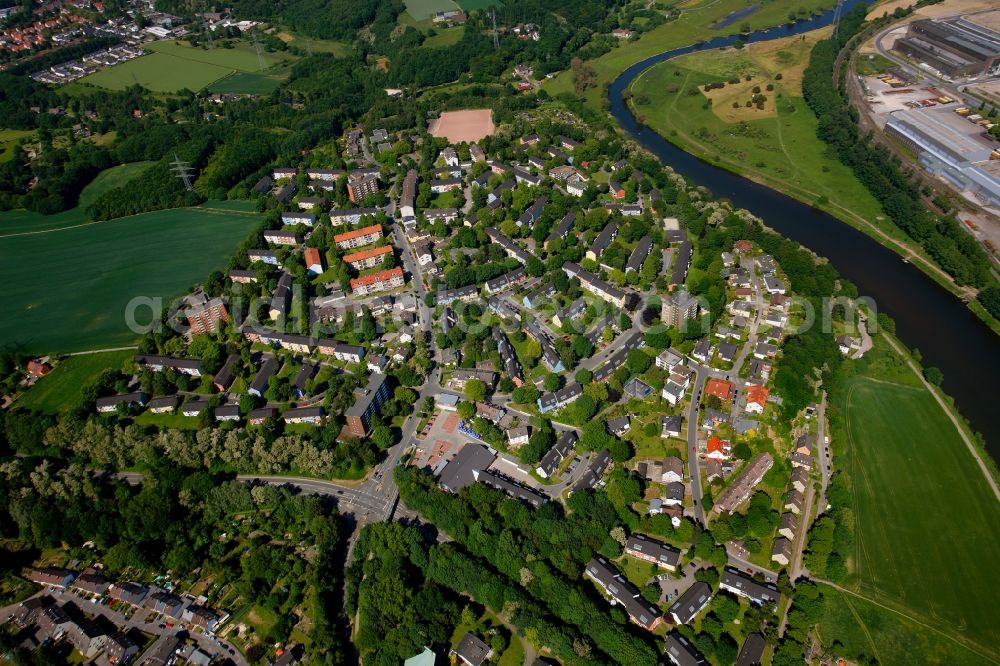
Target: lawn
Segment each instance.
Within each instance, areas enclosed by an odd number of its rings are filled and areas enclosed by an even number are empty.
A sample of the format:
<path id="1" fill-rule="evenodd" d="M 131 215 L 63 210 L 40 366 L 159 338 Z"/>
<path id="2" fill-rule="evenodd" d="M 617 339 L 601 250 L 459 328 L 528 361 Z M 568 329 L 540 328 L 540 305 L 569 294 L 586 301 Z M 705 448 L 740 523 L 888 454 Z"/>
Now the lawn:
<path id="1" fill-rule="evenodd" d="M 0 163 L 10 160 L 14 154 L 14 148 L 19 140 L 32 135 L 33 131 L 28 130 L 0 129 Z"/>
<path id="2" fill-rule="evenodd" d="M 125 362 L 133 357 L 135 352 L 131 351 L 117 351 L 68 357 L 59 363 L 50 374 L 42 378 L 18 400 L 17 404 L 26 408 L 34 409 L 49 413 L 65 412 L 71 410 L 78 405 L 81 397 L 80 388 L 96 379 L 104 370 L 121 368 Z"/>
<path id="3" fill-rule="evenodd" d="M 97 72 L 81 79 L 82 82 L 114 90 L 120 90 L 137 83 L 154 92 L 174 92 L 184 89 L 198 91 L 219 80 L 238 72 L 252 73 L 264 72 L 294 57 L 287 54 L 263 53 L 263 67 L 253 47 L 246 43 L 239 43 L 233 48 L 205 49 L 170 40 L 164 40 L 144 45 L 150 54 Z"/>
<path id="4" fill-rule="evenodd" d="M 992 563 L 1000 562 L 1000 506 L 958 433 L 926 389 L 861 376 L 848 380 L 834 404 L 842 404 L 846 417 L 845 433 L 834 433 L 840 464 L 850 479 L 856 518 L 856 550 L 851 562 L 852 574 L 845 587 L 946 631 L 964 643 L 979 645 L 979 650 L 1000 660 L 1000 628 L 995 621 L 1000 615 L 1000 601 L 994 593 L 1000 577 Z"/>
<path id="5" fill-rule="evenodd" d="M 422 21 L 430 18 L 440 11 L 450 11 L 459 9 L 459 6 L 452 0 L 405 0 L 406 12 L 417 21 Z"/>
<path id="6" fill-rule="evenodd" d="M 883 214 L 879 204 L 848 167 L 827 152 L 827 146 L 816 136 L 817 120 L 801 96 L 801 76 L 813 43 L 828 34 L 829 28 L 799 36 L 754 44 L 742 49 L 731 48 L 690 54 L 655 66 L 641 74 L 631 86 L 637 110 L 651 128 L 685 150 L 722 167 L 758 180 L 809 204 L 818 205 L 855 226 L 872 224 L 896 239 L 904 236 Z M 767 98 L 762 109 L 745 106 L 756 87 Z M 709 83 L 722 83 L 725 87 L 705 93 L 704 86 Z"/>
<path id="7" fill-rule="evenodd" d="M 278 33 L 278 38 L 291 46 L 295 46 L 304 50 L 308 53 L 330 53 L 336 56 L 341 57 L 347 56 L 351 51 L 351 45 L 346 42 L 311 38 L 296 34 L 286 31 Z"/>
<path id="8" fill-rule="evenodd" d="M 22 346 L 26 352 L 68 352 L 132 344 L 137 337 L 125 324 L 125 309 L 132 298 L 168 299 L 179 296 L 213 270 L 222 268 L 238 244 L 253 230 L 260 219 L 254 214 L 230 208 L 216 208 L 210 203 L 202 207 L 160 211 L 99 223 L 81 225 L 82 213 L 78 208 L 55 217 L 78 226 L 63 229 L 51 228 L 49 219 L 24 212 L 13 213 L 21 226 L 37 226 L 38 232 L 0 237 L 0 275 L 12 288 L 9 293 L 9 314 L 0 325 L 0 342 Z M 149 315 L 147 308 L 138 310 L 138 318 Z"/>
<path id="9" fill-rule="evenodd" d="M 877 658 L 881 666 L 908 666 L 912 664 L 932 664 L 945 666 L 983 664 L 990 662 L 960 645 L 949 637 L 950 627 L 934 623 L 930 626 L 913 621 L 863 599 L 824 586 L 824 616 L 819 629 L 826 645 L 838 640 L 849 654 L 866 654 Z"/>

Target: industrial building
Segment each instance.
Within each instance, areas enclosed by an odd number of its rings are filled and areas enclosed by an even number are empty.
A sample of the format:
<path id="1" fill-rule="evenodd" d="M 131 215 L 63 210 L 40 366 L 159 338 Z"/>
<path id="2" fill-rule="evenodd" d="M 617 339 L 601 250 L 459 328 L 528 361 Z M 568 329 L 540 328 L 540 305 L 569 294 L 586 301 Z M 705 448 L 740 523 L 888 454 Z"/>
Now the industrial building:
<path id="1" fill-rule="evenodd" d="M 1000 75 L 1000 34 L 988 28 L 963 18 L 944 21 L 918 20 L 909 25 L 906 35 L 896 40 L 894 49 L 952 78 L 965 78 Z"/>
<path id="2" fill-rule="evenodd" d="M 1000 144 L 989 135 L 984 126 L 957 112 L 961 108 L 952 105 L 898 111 L 890 115 L 886 127 L 886 132 L 916 153 L 922 167 L 932 174 L 942 177 L 960 191 L 968 192 L 987 205 L 1000 206 L 1000 159 Z"/>

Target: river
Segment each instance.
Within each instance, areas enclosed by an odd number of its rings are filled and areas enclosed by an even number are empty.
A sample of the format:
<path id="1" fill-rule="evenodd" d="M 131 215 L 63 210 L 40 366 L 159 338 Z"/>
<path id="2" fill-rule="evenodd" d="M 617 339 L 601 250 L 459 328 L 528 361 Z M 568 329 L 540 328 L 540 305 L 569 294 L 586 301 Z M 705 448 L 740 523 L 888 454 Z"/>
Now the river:
<path id="1" fill-rule="evenodd" d="M 728 199 L 736 206 L 751 211 L 776 231 L 829 259 L 842 275 L 856 284 L 861 295 L 873 298 L 879 311 L 889 314 L 896 322 L 896 336 L 910 348 L 919 348 L 925 365 L 940 368 L 946 377 L 943 386 L 975 430 L 984 435 L 990 455 L 1000 462 L 1000 420 L 997 413 L 997 382 L 1000 377 L 1000 339 L 968 309 L 964 303 L 911 264 L 860 231 L 826 213 L 769 188 L 715 166 L 680 149 L 649 128 L 637 124 L 621 94 L 640 73 L 656 63 L 697 50 L 732 45 L 736 37 L 717 37 L 701 45 L 679 48 L 647 58 L 624 71 L 609 87 L 611 112 L 624 131 L 663 162 L 696 183 L 708 187 L 716 197 Z M 746 42 L 757 42 L 798 34 L 829 25 L 836 14 L 831 10 L 806 21 L 754 33 L 742 39 Z M 859 4 L 859 0 L 845 0 L 843 12 Z"/>

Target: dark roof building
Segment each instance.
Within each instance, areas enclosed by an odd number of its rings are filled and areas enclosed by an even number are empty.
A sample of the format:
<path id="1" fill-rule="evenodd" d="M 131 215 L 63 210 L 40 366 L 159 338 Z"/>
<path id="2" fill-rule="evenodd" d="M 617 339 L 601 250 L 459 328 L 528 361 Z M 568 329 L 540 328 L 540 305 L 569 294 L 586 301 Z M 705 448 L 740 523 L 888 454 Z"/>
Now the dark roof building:
<path id="1" fill-rule="evenodd" d="M 706 666 L 708 663 L 702 654 L 683 636 L 676 632 L 671 632 L 666 636 L 665 643 L 665 653 L 669 662 L 675 666 Z"/>
<path id="2" fill-rule="evenodd" d="M 633 622 L 648 630 L 653 630 L 662 620 L 657 608 L 642 598 L 638 589 L 628 581 L 603 557 L 598 556 L 591 559 L 586 566 L 585 575 L 597 583 L 612 600 L 623 607 Z"/>
<path id="3" fill-rule="evenodd" d="M 554 445 L 542 458 L 535 471 L 543 478 L 549 478 L 555 471 L 561 462 L 573 451 L 577 437 L 575 431 L 567 430 L 562 432 Z"/>
<path id="4" fill-rule="evenodd" d="M 764 637 L 758 633 L 751 633 L 746 638 L 734 666 L 760 666 L 766 644 Z"/>
<path id="5" fill-rule="evenodd" d="M 733 567 L 725 567 L 720 580 L 720 588 L 747 599 L 758 605 L 776 604 L 780 596 L 778 589 L 772 584 L 759 582 L 748 575 Z"/>
<path id="6" fill-rule="evenodd" d="M 457 493 L 463 488 L 476 482 L 478 473 L 486 470 L 495 460 L 496 454 L 489 449 L 478 444 L 468 443 L 446 464 L 439 477 L 439 483 L 441 487 L 453 493 Z"/>
<path id="7" fill-rule="evenodd" d="M 679 562 L 681 555 L 681 551 L 664 543 L 641 534 L 634 534 L 628 537 L 625 546 L 625 552 L 629 555 L 656 564 L 661 567 L 674 570 Z"/>
<path id="8" fill-rule="evenodd" d="M 572 488 L 572 492 L 589 489 L 596 487 L 611 464 L 611 460 L 610 453 L 606 450 L 594 454 L 587 468 L 579 480 Z"/>
<path id="9" fill-rule="evenodd" d="M 698 581 L 686 590 L 667 611 L 673 618 L 676 624 L 689 624 L 697 615 L 711 600 L 711 589 L 707 583 Z"/>

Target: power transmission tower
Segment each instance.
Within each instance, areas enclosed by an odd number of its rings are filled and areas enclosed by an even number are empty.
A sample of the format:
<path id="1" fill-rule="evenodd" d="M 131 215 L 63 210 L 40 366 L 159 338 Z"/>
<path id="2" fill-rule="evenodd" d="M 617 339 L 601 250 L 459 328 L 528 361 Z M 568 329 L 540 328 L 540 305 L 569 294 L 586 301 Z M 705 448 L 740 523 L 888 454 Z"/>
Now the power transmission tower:
<path id="1" fill-rule="evenodd" d="M 262 51 L 262 47 L 259 40 L 256 31 L 251 34 L 251 42 L 255 49 L 257 55 L 259 66 L 259 70 L 262 71 L 265 69 L 265 60 Z"/>
<path id="2" fill-rule="evenodd" d="M 492 24 L 492 32 L 494 47 L 497 51 L 499 47 L 499 42 L 496 24 L 495 14 L 495 10 L 491 10 Z"/>
<path id="3" fill-rule="evenodd" d="M 177 177 L 181 179 L 187 191 L 193 191 L 193 186 L 191 182 L 191 174 L 193 170 L 189 165 L 189 163 L 181 160 L 175 152 L 175 158 L 170 167 Z"/>
<path id="4" fill-rule="evenodd" d="M 206 18 L 203 22 L 203 26 L 208 43 L 210 49 L 214 49 L 214 41 L 212 35 L 212 31 Z"/>

